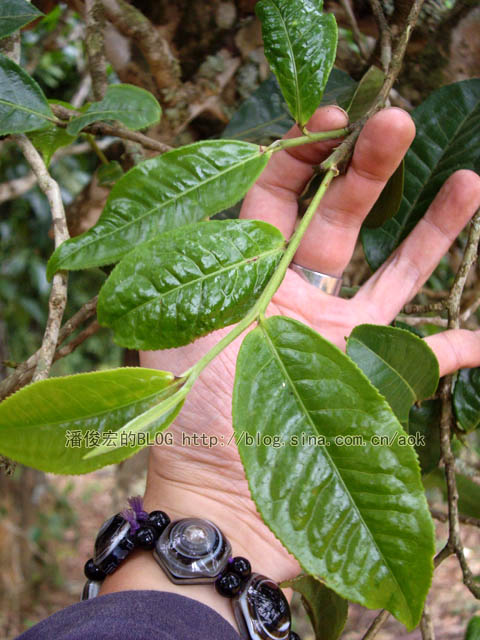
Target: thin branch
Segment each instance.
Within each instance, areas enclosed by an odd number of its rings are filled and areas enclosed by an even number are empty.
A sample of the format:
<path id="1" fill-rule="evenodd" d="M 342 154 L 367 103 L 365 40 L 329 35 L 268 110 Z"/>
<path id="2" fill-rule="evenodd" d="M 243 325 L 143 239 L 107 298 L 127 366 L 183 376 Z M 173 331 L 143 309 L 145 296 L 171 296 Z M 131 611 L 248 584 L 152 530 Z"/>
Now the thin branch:
<path id="1" fill-rule="evenodd" d="M 422 637 L 422 640 L 435 640 L 435 635 L 429 604 L 425 603 L 423 612 L 420 624 L 420 629 Z"/>
<path id="2" fill-rule="evenodd" d="M 435 317 L 421 316 L 416 317 L 414 316 L 403 316 L 400 314 L 396 319 L 400 321 L 411 326 L 417 326 L 425 324 L 432 324 L 432 325 L 446 328 L 448 324 L 447 319 L 436 316 Z"/>
<path id="3" fill-rule="evenodd" d="M 449 536 L 447 544 L 435 560 L 439 563 L 450 554 L 455 553 L 462 569 L 463 581 L 475 598 L 480 599 L 480 585 L 476 583 L 466 560 L 460 532 L 458 505 L 458 493 L 455 475 L 455 459 L 451 445 L 451 434 L 455 423 L 452 406 L 452 386 L 453 378 L 450 374 L 443 379 L 440 390 L 442 405 L 440 425 L 440 443 L 442 458 L 444 463 L 447 489 Z M 460 307 L 462 295 L 469 272 L 477 257 L 478 245 L 480 238 L 480 208 L 471 220 L 466 248 L 459 268 L 446 303 L 448 314 L 448 329 L 458 329 L 460 325 Z"/>
<path id="4" fill-rule="evenodd" d="M 368 61 L 369 55 L 368 51 L 365 45 L 364 38 L 360 30 L 351 4 L 351 0 L 339 0 L 345 12 L 351 27 L 352 32 L 354 40 L 358 47 L 360 54 L 364 61 Z"/>
<path id="5" fill-rule="evenodd" d="M 26 193 L 35 185 L 37 180 L 35 175 L 33 172 L 25 176 L 0 184 L 0 204 L 7 201 L 21 196 Z"/>
<path id="6" fill-rule="evenodd" d="M 480 518 L 477 518 L 460 514 L 459 515 L 459 519 L 460 523 L 467 525 L 474 526 L 480 529 Z M 443 511 L 431 508 L 430 511 L 432 517 L 442 522 L 448 522 L 448 514 L 443 512 Z"/>
<path id="7" fill-rule="evenodd" d="M 81 344 L 91 336 L 95 334 L 101 328 L 97 320 L 95 318 L 90 324 L 71 341 L 66 345 L 56 350 L 53 360 L 55 362 L 60 359 L 69 355 Z"/>
<path id="8" fill-rule="evenodd" d="M 476 313 L 476 312 L 480 306 L 480 297 L 479 297 L 461 313 L 460 319 L 462 323 L 464 323 L 468 321 L 472 315 Z"/>
<path id="9" fill-rule="evenodd" d="M 85 0 L 85 18 L 86 28 L 85 45 L 88 59 L 88 63 L 90 74 L 92 81 L 92 87 L 95 100 L 100 101 L 104 97 L 108 84 L 106 68 L 107 68 L 104 45 L 104 37 L 103 33 L 104 21 L 103 5 L 101 0 Z"/>
<path id="10" fill-rule="evenodd" d="M 23 363 L 19 364 L 11 375 L 0 383 L 0 401 L 31 381 L 38 361 L 41 353 L 41 348 Z M 61 345 L 68 338 L 83 324 L 93 316 L 95 315 L 98 297 L 96 296 L 82 306 L 82 308 L 67 321 L 61 328 L 58 335 L 58 345 Z M 54 359 L 59 359 L 55 356 Z"/>
<path id="11" fill-rule="evenodd" d="M 121 126 L 114 126 L 101 123 L 95 123 L 84 128 L 83 132 L 99 135 L 111 136 L 129 140 L 139 143 L 145 148 L 157 151 L 162 154 L 172 149 L 172 147 L 143 134 L 138 132 L 131 131 Z M 56 116 L 62 120 L 67 121 L 73 116 L 80 115 L 79 112 L 67 109 L 59 105 L 51 105 L 53 111 Z M 59 125 L 66 126 L 66 121 Z"/>
<path id="12" fill-rule="evenodd" d="M 384 72 L 388 73 L 390 66 L 392 55 L 392 41 L 390 28 L 387 22 L 383 9 L 379 0 L 370 0 L 370 4 L 379 31 L 380 49 L 381 53 L 380 56 Z"/>
<path id="13" fill-rule="evenodd" d="M 438 303 L 422 304 L 408 304 L 403 307 L 402 313 L 409 314 L 419 314 L 445 310 L 445 302 L 436 302 Z"/>
<path id="14" fill-rule="evenodd" d="M 90 75 L 87 71 L 83 76 L 70 101 L 70 104 L 76 108 L 80 107 L 84 104 L 87 99 L 89 93 L 92 86 L 92 80 Z"/>
<path id="15" fill-rule="evenodd" d="M 376 636 L 385 622 L 389 618 L 390 614 L 387 610 L 384 609 L 378 614 L 374 620 L 361 640 L 373 640 Z"/>
<path id="16" fill-rule="evenodd" d="M 55 242 L 55 248 L 59 247 L 69 236 L 60 189 L 57 183 L 50 175 L 42 158 L 28 138 L 22 134 L 14 137 L 37 178 L 39 186 L 46 196 L 50 206 L 52 218 Z M 49 311 L 46 326 L 39 357 L 32 380 L 37 381 L 48 377 L 58 340 L 58 335 L 67 299 L 67 287 L 68 277 L 66 272 L 60 272 L 54 275 L 49 301 Z"/>

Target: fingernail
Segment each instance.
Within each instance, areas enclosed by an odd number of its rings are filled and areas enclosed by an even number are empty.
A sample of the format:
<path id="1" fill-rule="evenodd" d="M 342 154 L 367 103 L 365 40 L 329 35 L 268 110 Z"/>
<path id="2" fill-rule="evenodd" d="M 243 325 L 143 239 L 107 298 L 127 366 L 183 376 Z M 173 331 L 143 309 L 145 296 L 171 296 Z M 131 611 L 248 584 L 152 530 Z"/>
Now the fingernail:
<path id="1" fill-rule="evenodd" d="M 337 105 L 329 105 L 333 108 L 340 111 L 347 119 L 347 121 L 349 120 L 349 116 L 347 112 L 344 109 Z"/>

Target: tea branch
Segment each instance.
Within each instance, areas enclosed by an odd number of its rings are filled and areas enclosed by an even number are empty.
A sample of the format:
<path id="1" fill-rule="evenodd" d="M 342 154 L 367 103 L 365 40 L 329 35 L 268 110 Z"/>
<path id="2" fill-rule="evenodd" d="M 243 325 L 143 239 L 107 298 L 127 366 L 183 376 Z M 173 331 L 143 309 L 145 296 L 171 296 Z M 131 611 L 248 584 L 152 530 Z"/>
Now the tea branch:
<path id="1" fill-rule="evenodd" d="M 102 100 L 106 92 L 108 84 L 106 68 L 107 64 L 105 55 L 103 31 L 104 27 L 104 19 L 103 6 L 100 0 L 85 0 L 85 22 L 86 26 L 85 45 L 88 61 L 88 65 L 92 82 L 92 87 L 94 98 L 98 101 Z"/>
<path id="2" fill-rule="evenodd" d="M 380 51 L 381 51 L 380 58 L 382 63 L 382 67 L 385 73 L 388 73 L 390 66 L 392 54 L 392 41 L 390 28 L 389 26 L 381 4 L 379 0 L 370 0 L 370 5 L 379 31 Z"/>
<path id="3" fill-rule="evenodd" d="M 353 38 L 358 47 L 360 54 L 361 58 L 366 62 L 368 61 L 369 55 L 368 51 L 365 45 L 364 37 L 360 30 L 351 4 L 351 0 L 340 0 L 340 3 L 342 6 L 346 15 L 352 31 Z"/>
<path id="4" fill-rule="evenodd" d="M 435 640 L 435 634 L 429 605 L 425 602 L 424 608 L 420 623 L 420 629 L 423 640 Z"/>
<path id="5" fill-rule="evenodd" d="M 390 616 L 390 613 L 384 609 L 377 615 L 364 635 L 361 640 L 373 640 L 377 635 L 383 625 Z"/>

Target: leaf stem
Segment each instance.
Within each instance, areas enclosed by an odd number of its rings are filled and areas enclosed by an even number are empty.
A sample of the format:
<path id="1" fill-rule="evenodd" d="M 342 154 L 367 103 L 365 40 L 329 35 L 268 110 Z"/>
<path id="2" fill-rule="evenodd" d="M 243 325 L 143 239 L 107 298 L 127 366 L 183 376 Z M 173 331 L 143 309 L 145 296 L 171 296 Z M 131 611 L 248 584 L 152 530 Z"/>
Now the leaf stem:
<path id="1" fill-rule="evenodd" d="M 95 137 L 91 134 L 85 134 L 85 135 L 90 145 L 102 164 L 108 166 L 109 162 L 105 155 L 96 142 Z"/>
<path id="2" fill-rule="evenodd" d="M 304 136 L 294 138 L 277 140 L 268 147 L 268 151 L 276 152 L 284 149 L 317 142 L 343 137 L 350 132 L 350 127 L 320 132 L 309 132 Z"/>

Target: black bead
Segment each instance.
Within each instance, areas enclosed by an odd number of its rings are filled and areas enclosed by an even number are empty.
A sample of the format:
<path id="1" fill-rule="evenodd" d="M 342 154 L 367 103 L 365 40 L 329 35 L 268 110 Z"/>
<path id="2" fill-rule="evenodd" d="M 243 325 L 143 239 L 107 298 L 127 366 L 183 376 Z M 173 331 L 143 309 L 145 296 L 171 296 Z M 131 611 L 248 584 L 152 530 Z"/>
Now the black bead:
<path id="1" fill-rule="evenodd" d="M 300 640 L 300 637 L 295 632 L 291 631 L 290 632 L 289 640 Z"/>
<path id="2" fill-rule="evenodd" d="M 151 512 L 150 513 L 147 520 L 147 524 L 151 525 L 157 530 L 158 536 L 161 534 L 170 523 L 170 519 L 166 513 L 160 510 L 156 510 Z"/>
<path id="3" fill-rule="evenodd" d="M 95 581 L 102 581 L 105 579 L 106 575 L 98 566 L 94 564 L 92 557 L 86 563 L 84 567 L 84 573 L 88 580 Z"/>
<path id="4" fill-rule="evenodd" d="M 242 578 L 248 578 L 251 574 L 251 565 L 248 559 L 238 556 L 232 559 L 228 566 L 229 571 L 233 572 Z"/>
<path id="5" fill-rule="evenodd" d="M 153 549 L 157 540 L 159 535 L 156 529 L 153 525 L 144 525 L 137 530 L 134 535 L 135 546 L 142 549 L 147 550 Z"/>
<path id="6" fill-rule="evenodd" d="M 242 584 L 242 580 L 237 574 L 230 572 L 226 572 L 219 576 L 216 581 L 215 584 L 216 589 L 219 594 L 225 597 L 233 597 L 240 591 Z"/>

